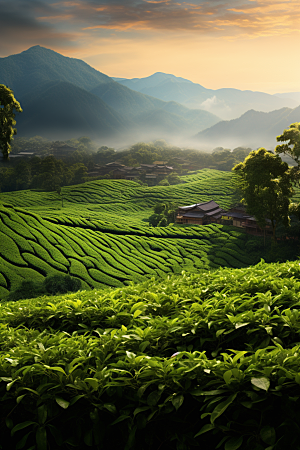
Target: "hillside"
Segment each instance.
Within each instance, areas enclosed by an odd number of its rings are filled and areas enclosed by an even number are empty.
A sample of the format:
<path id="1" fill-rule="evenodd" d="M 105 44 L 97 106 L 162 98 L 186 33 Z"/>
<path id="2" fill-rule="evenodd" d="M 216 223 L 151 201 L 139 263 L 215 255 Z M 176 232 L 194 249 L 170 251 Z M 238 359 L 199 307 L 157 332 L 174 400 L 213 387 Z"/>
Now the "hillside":
<path id="1" fill-rule="evenodd" d="M 294 109 L 284 108 L 267 113 L 252 110 L 247 112 L 237 119 L 226 121 L 222 121 L 211 127 L 197 134 L 195 139 L 198 143 L 212 147 L 219 145 L 226 146 L 230 148 L 237 146 L 248 146 L 252 148 L 264 147 L 273 149 L 277 145 L 276 136 L 281 134 L 284 129 L 289 128 L 289 124 L 300 121 L 300 106 Z"/>
<path id="2" fill-rule="evenodd" d="M 213 170 L 204 170 L 193 175 L 184 177 L 185 183 L 172 186 L 142 187 L 133 181 L 117 180 L 102 180 L 63 188 L 63 205 L 60 197 L 56 192 L 18 191 L 1 194 L 2 207 L 0 228 L 2 245 L 0 249 L 2 274 L 0 292 L 3 297 L 27 278 L 40 283 L 47 275 L 58 273 L 69 274 L 80 279 L 84 288 L 112 286 L 121 286 L 131 281 L 139 281 L 152 276 L 159 277 L 174 273 L 179 273 L 184 269 L 192 272 L 219 266 L 242 267 L 258 262 L 259 258 L 255 248 L 262 245 L 260 240 L 221 225 L 154 228 L 148 226 L 148 218 L 153 212 L 152 208 L 157 202 L 172 201 L 182 205 L 214 199 L 225 208 L 230 206 L 234 188 L 232 173 Z"/>
<path id="3" fill-rule="evenodd" d="M 267 112 L 284 107 L 295 107 L 299 105 L 298 98 L 281 95 L 277 96 L 268 94 L 263 92 L 256 92 L 248 90 L 244 91 L 232 88 L 208 89 L 198 84 L 174 75 L 158 72 L 148 77 L 142 78 L 125 79 L 115 78 L 117 82 L 131 89 L 160 99 L 166 101 L 173 101 L 178 102 L 192 109 L 203 109 L 215 114 L 225 120 L 237 118 L 248 110 L 252 109 Z"/>
<path id="4" fill-rule="evenodd" d="M 74 135 L 76 129 L 76 136 L 88 136 L 94 139 L 105 138 L 109 138 L 113 135 L 120 138 L 126 136 L 126 130 L 133 124 L 125 117 L 123 117 L 104 102 L 96 96 L 68 82 L 62 81 L 51 81 L 39 85 L 22 96 L 22 107 L 24 112 L 19 115 L 17 128 L 19 135 L 26 137 L 32 136 L 33 133 L 51 139 L 54 135 L 56 139 L 64 140 Z"/>
<path id="5" fill-rule="evenodd" d="M 255 267 L 243 269 L 220 269 L 214 272 L 200 272 L 169 277 L 159 282 L 153 279 L 127 287 L 5 303 L 1 303 L 0 318 L 1 322 L 0 341 L 1 376 L 0 393 L 2 414 L 7 420 L 0 423 L 0 445 L 12 448 L 34 448 L 37 441 L 40 448 L 67 450 L 73 448 L 152 450 L 162 444 L 165 450 L 203 448 L 208 450 L 299 449 L 299 404 L 300 392 L 299 303 L 300 271 L 298 261 L 293 263 L 275 264 L 260 263 Z"/>
<path id="6" fill-rule="evenodd" d="M 102 83 L 106 83 L 111 81 L 110 77 L 94 69 L 83 61 L 77 59 L 66 57 L 52 50 L 37 45 L 19 54 L 9 56 L 4 58 L 0 58 L 0 82 L 10 87 L 14 92 L 16 97 L 20 98 L 29 91 L 34 90 L 39 84 L 51 81 L 65 81 L 88 91 Z"/>
<path id="7" fill-rule="evenodd" d="M 140 129 L 150 132 L 162 133 L 166 132 L 176 134 L 180 133 L 189 135 L 192 133 L 211 126 L 220 121 L 220 118 L 204 110 L 192 110 L 178 103 L 172 101 L 165 102 L 150 96 L 139 93 L 118 84 L 119 83 L 103 83 L 90 91 L 99 97 L 115 110 L 124 116 L 131 119 L 136 125 L 136 133 Z"/>

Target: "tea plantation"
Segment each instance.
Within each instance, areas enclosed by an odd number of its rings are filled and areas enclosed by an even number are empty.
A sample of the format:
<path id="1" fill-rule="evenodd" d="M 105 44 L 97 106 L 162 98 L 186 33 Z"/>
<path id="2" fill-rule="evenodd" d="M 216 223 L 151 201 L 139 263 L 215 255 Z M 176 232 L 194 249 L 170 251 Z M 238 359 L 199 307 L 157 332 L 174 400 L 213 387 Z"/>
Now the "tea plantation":
<path id="1" fill-rule="evenodd" d="M 215 225 L 181 228 L 177 227 L 155 228 L 126 226 L 75 217 L 63 217 L 44 219 L 21 208 L 4 205 L 0 209 L 1 226 L 0 231 L 0 262 L 1 266 L 0 293 L 2 298 L 20 285 L 22 281 L 27 279 L 40 282 L 47 276 L 61 273 L 80 278 L 83 289 L 102 288 L 106 286 L 119 287 L 127 284 L 131 281 L 138 282 L 147 277 L 164 277 L 168 274 L 179 273 L 184 269 L 190 272 L 221 266 L 244 267 L 258 262 L 257 252 L 250 253 L 246 242 L 254 242 L 248 235 L 220 225 Z"/>
<path id="2" fill-rule="evenodd" d="M 191 450 L 198 447 L 208 450 L 300 450 L 300 297 L 300 261 L 268 264 L 259 258 L 265 251 L 263 238 L 250 236 L 235 228 L 221 225 L 149 227 L 148 220 L 156 203 L 168 201 L 184 205 L 213 199 L 226 209 L 233 202 L 235 180 L 231 173 L 205 169 L 182 178 L 183 184 L 148 188 L 126 180 L 103 180 L 62 188 L 62 196 L 55 192 L 23 191 L 0 194 L 0 398 L 1 404 L 0 449 L 27 450 Z M 5 301 L 26 279 L 40 284 L 53 275 L 68 275 L 80 281 L 83 290 L 72 294 L 13 301 Z"/>
<path id="3" fill-rule="evenodd" d="M 17 207 L 21 207 L 44 216 L 53 217 L 61 216 L 65 217 L 76 216 L 88 218 L 94 218 L 115 223 L 131 223 L 139 226 L 145 225 L 154 205 L 159 202 L 174 202 L 182 205 L 208 201 L 213 199 L 219 203 L 221 207 L 226 208 L 230 206 L 235 185 L 234 177 L 231 173 L 208 169 L 204 169 L 194 174 L 182 177 L 183 183 L 178 185 L 149 187 L 141 186 L 134 181 L 120 180 L 104 180 L 89 182 L 75 186 L 62 187 L 63 207 L 61 197 L 56 192 L 24 191 L 10 192 L 1 194 L 2 201 Z"/>
<path id="4" fill-rule="evenodd" d="M 184 183 L 179 185 L 148 188 L 131 181 L 121 180 L 105 180 L 89 182 L 82 185 L 63 188 L 63 199 L 55 192 L 23 191 L 0 194 L 3 203 L 0 207 L 0 260 L 1 266 L 0 289 L 0 298 L 5 298 L 11 290 L 15 290 L 25 279 L 41 283 L 46 276 L 57 274 L 68 274 L 81 280 L 83 288 L 121 287 L 131 281 L 138 282 L 150 277 L 161 277 L 186 270 L 190 272 L 222 266 L 235 267 L 244 267 L 258 262 L 259 258 L 253 246 L 253 239 L 241 232 L 218 225 L 201 226 L 154 228 L 148 226 L 148 219 L 152 212 L 152 208 L 157 202 L 170 201 L 186 204 L 214 199 L 224 207 L 230 206 L 234 189 L 234 179 L 231 173 L 205 169 L 194 174 L 184 177 Z M 261 239 L 256 239 L 257 245 L 262 246 Z"/>
<path id="5" fill-rule="evenodd" d="M 180 449 L 187 450 L 195 448 L 235 450 L 239 448 L 244 450 L 299 449 L 300 353 L 299 333 L 300 329 L 300 262 L 268 264 L 261 262 L 257 266 L 241 269 L 221 268 L 213 272 L 201 271 L 193 274 L 169 275 L 161 282 L 153 279 L 125 287 L 80 292 L 61 296 L 1 303 L 0 397 L 1 401 L 0 444 L 2 449 L 50 450 L 89 449 L 127 450 Z"/>

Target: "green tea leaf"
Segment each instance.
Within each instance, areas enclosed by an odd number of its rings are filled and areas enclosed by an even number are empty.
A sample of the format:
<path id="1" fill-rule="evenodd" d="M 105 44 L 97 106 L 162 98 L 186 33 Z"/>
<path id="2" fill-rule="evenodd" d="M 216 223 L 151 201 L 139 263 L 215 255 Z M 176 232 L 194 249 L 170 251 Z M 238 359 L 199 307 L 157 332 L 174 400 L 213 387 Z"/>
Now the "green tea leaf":
<path id="1" fill-rule="evenodd" d="M 221 329 L 217 331 L 216 334 L 216 338 L 218 338 L 221 334 L 225 333 L 223 332 L 227 330 L 225 329 Z"/>
<path id="2" fill-rule="evenodd" d="M 37 450 L 47 450 L 47 434 L 46 430 L 44 426 L 40 427 L 38 427 L 36 433 L 36 438 Z"/>
<path id="3" fill-rule="evenodd" d="M 93 378 L 85 378 L 84 382 L 85 381 L 86 382 L 95 390 L 97 389 L 99 385 L 99 381 L 97 379 Z"/>
<path id="4" fill-rule="evenodd" d="M 145 352 L 143 351 L 147 348 L 146 347 L 150 345 L 150 342 L 149 341 L 146 341 L 142 342 L 139 346 L 140 353 L 141 352 Z"/>
<path id="5" fill-rule="evenodd" d="M 143 406 L 141 407 L 137 407 L 134 411 L 134 416 L 135 416 L 141 412 L 145 411 L 150 409 L 150 406 Z"/>
<path id="6" fill-rule="evenodd" d="M 222 415 L 227 408 L 235 399 L 237 395 L 237 393 L 236 393 L 232 395 L 227 399 L 216 406 L 211 415 L 211 423 L 213 424 L 216 419 L 221 415 Z"/>
<path id="7" fill-rule="evenodd" d="M 102 406 L 105 408 L 110 412 L 115 414 L 116 412 L 117 414 L 117 410 L 115 405 L 110 403 L 106 403 Z"/>
<path id="8" fill-rule="evenodd" d="M 183 403 L 184 399 L 184 396 L 182 395 L 177 395 L 172 398 L 172 403 L 176 410 L 178 410 Z"/>
<path id="9" fill-rule="evenodd" d="M 15 432 L 25 428 L 31 425 L 37 425 L 37 423 L 32 421 L 27 421 L 20 423 L 13 427 L 13 429 L 11 431 L 11 435 L 12 437 L 15 433 Z"/>
<path id="10" fill-rule="evenodd" d="M 59 397 L 56 397 L 55 399 L 58 405 L 64 409 L 67 409 L 70 403 L 67 401 Z"/>
<path id="11" fill-rule="evenodd" d="M 115 420 L 115 421 L 110 424 L 113 425 L 125 420 L 130 418 L 130 416 L 126 415 L 121 415 L 120 417 Z"/>
<path id="12" fill-rule="evenodd" d="M 44 424 L 46 422 L 47 418 L 47 407 L 45 404 L 38 407 L 37 412 L 38 410 L 38 416 L 39 424 Z"/>
<path id="13" fill-rule="evenodd" d="M 268 391 L 268 390 L 270 386 L 270 381 L 268 378 L 264 377 L 257 378 L 253 377 L 251 379 L 251 383 L 258 388 L 263 390 Z"/>
<path id="14" fill-rule="evenodd" d="M 194 437 L 196 437 L 202 434 L 215 428 L 216 427 L 212 424 L 207 424 L 203 426 L 200 430 Z"/>
<path id="15" fill-rule="evenodd" d="M 29 436 L 33 431 L 33 430 L 31 431 L 22 437 L 22 438 L 16 445 L 16 450 L 21 450 L 25 445 Z"/>
<path id="16" fill-rule="evenodd" d="M 242 445 L 243 441 L 243 436 L 239 436 L 241 437 L 234 437 L 228 440 L 225 444 L 224 450 L 237 450 Z"/>
<path id="17" fill-rule="evenodd" d="M 223 374 L 224 381 L 227 383 L 225 384 L 229 384 L 230 380 L 232 376 L 232 372 L 233 371 L 229 370 L 227 371 Z"/>
<path id="18" fill-rule="evenodd" d="M 154 391 L 150 393 L 147 398 L 147 402 L 149 406 L 155 406 L 159 400 L 161 396 L 161 392 L 157 391 Z"/>
<path id="19" fill-rule="evenodd" d="M 276 433 L 274 428 L 270 426 L 265 426 L 261 429 L 260 434 L 260 436 L 264 443 L 268 444 L 269 445 L 274 445 L 276 441 Z"/>

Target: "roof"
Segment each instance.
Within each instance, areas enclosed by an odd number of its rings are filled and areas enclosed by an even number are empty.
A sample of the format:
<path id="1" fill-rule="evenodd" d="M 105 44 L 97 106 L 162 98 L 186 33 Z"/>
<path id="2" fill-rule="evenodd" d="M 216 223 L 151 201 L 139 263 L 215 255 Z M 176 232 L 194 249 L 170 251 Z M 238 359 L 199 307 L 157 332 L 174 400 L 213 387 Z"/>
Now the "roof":
<path id="1" fill-rule="evenodd" d="M 216 208 L 218 209 L 215 209 L 211 211 L 206 212 L 205 215 L 208 216 L 214 216 L 214 215 L 219 213 L 223 213 L 225 211 L 221 208 Z"/>
<path id="2" fill-rule="evenodd" d="M 189 212 L 191 213 L 187 213 L 182 215 L 183 217 L 192 218 L 202 218 L 206 215 L 203 213 L 198 212 L 200 213 Z"/>
<path id="3" fill-rule="evenodd" d="M 212 200 L 211 201 L 200 203 L 195 204 L 187 206 L 179 207 L 180 210 L 190 210 L 195 208 L 196 209 L 202 211 L 207 212 L 215 210 L 219 210 L 220 208 L 218 204 Z"/>
<path id="4" fill-rule="evenodd" d="M 197 204 L 197 207 L 204 211 L 209 211 L 216 208 L 219 208 L 219 205 L 215 202 L 212 199 L 211 201 L 203 203 Z"/>

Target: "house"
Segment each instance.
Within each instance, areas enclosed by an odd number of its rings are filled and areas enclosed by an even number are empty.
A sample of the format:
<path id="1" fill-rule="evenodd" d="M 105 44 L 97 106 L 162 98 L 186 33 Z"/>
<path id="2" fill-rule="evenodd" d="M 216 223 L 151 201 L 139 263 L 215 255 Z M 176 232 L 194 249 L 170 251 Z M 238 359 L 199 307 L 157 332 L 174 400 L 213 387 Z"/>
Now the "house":
<path id="1" fill-rule="evenodd" d="M 246 213 L 246 208 L 243 206 L 236 206 L 224 213 L 221 219 L 221 223 L 224 224 L 232 225 L 237 227 L 242 228 L 249 234 L 257 235 L 272 234 L 271 223 L 269 219 L 266 219 L 267 224 L 264 229 L 259 226 L 255 218 Z"/>
<path id="2" fill-rule="evenodd" d="M 221 217 L 225 211 L 215 202 L 213 200 L 206 202 L 202 203 L 198 203 L 193 205 L 179 207 L 177 212 L 176 219 L 176 223 L 189 224 L 198 224 L 202 225 L 212 223 L 220 223 Z"/>
<path id="3" fill-rule="evenodd" d="M 246 208 L 243 206 L 234 206 L 236 207 L 232 208 L 224 213 L 221 219 L 221 224 L 231 225 L 242 228 L 243 227 L 242 223 L 245 221 L 245 217 L 249 217 L 246 213 Z"/>
<path id="4" fill-rule="evenodd" d="M 254 217 L 247 214 L 244 206 L 237 206 L 227 211 L 223 210 L 217 203 L 212 200 L 212 201 L 186 206 L 179 207 L 177 212 L 176 223 L 185 224 L 196 224 L 203 225 L 213 223 L 218 223 L 235 226 L 244 229 L 248 234 L 259 235 L 268 235 L 272 233 L 271 223 L 269 219 L 266 219 L 267 224 L 265 228 L 261 228 Z"/>

